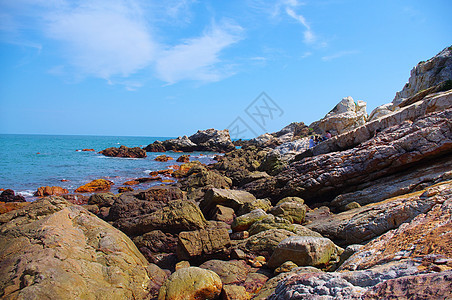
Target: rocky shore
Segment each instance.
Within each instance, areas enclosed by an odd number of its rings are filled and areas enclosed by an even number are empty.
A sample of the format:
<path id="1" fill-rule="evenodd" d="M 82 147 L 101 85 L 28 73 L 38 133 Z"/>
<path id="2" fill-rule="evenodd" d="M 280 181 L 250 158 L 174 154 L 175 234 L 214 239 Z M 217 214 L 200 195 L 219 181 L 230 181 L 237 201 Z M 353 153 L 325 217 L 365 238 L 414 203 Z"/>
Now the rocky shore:
<path id="1" fill-rule="evenodd" d="M 389 104 L 381 105 L 368 116 L 365 102 L 346 97 L 323 118 L 307 126 L 301 122 L 292 123 L 278 132 L 265 134 L 249 141 L 241 141 L 237 150 L 226 131 L 208 129 L 192 135 L 150 144 L 145 149 L 121 147 L 102 150 L 103 155 L 122 157 L 144 158 L 148 152 L 183 151 L 209 151 L 224 152 L 213 165 L 205 165 L 191 160 L 189 154 L 182 153 L 178 160 L 182 165 L 134 181 L 172 179 L 176 182 L 141 190 L 124 189 L 118 194 L 111 193 L 112 181 L 97 180 L 76 189 L 78 196 L 58 187 L 41 187 L 35 193 L 41 198 L 29 204 L 9 189 L 0 193 L 0 298 L 5 299 L 297 299 L 452 299 L 452 47 L 448 47 L 429 60 L 418 64 L 413 70 L 408 82 Z M 332 137 L 313 145 L 310 138 L 323 137 L 332 132 Z M 159 159 L 164 162 L 167 156 L 163 155 Z"/>

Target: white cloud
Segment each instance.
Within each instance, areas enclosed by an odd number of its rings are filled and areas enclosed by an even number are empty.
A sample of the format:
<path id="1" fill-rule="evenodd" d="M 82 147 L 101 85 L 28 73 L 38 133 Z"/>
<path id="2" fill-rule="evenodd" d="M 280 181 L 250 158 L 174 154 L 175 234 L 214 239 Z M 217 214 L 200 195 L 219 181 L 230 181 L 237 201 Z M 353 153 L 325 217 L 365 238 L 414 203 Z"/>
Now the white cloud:
<path id="1" fill-rule="evenodd" d="M 182 80 L 217 81 L 229 75 L 226 65 L 219 69 L 217 65 L 221 62 L 219 56 L 221 51 L 242 39 L 242 34 L 243 28 L 237 25 L 225 23 L 219 26 L 215 25 L 199 37 L 188 39 L 183 42 L 164 51 L 159 55 L 156 65 L 157 76 L 162 80 L 171 84 Z"/>
<path id="2" fill-rule="evenodd" d="M 351 50 L 349 51 L 342 51 L 332 54 L 333 55 L 323 56 L 321 59 L 324 61 L 329 61 L 346 56 L 351 55 L 357 54 L 360 52 L 357 50 Z"/>
<path id="3" fill-rule="evenodd" d="M 48 23 L 44 30 L 48 36 L 61 42 L 64 46 L 66 58 L 75 68 L 84 73 L 107 79 L 113 76 L 128 76 L 149 65 L 155 55 L 156 44 L 152 39 L 146 24 L 140 17 L 140 11 L 133 7 L 124 5 L 119 2 L 106 4 L 101 1 L 96 1 L 86 5 L 81 5 L 77 8 L 47 16 Z"/>
<path id="4" fill-rule="evenodd" d="M 286 13 L 292 18 L 296 20 L 300 23 L 305 27 L 305 31 L 303 35 L 304 37 L 304 42 L 308 44 L 312 44 L 316 41 L 316 37 L 310 26 L 303 15 L 299 14 L 298 15 L 292 7 L 286 7 Z"/>

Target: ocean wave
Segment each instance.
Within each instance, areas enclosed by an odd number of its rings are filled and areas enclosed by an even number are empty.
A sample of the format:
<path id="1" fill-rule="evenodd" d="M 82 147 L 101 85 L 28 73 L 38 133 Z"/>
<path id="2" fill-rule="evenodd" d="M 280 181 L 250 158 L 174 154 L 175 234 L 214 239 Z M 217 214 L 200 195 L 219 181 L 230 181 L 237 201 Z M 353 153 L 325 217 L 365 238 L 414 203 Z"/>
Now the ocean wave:
<path id="1" fill-rule="evenodd" d="M 34 196 L 34 192 L 36 191 L 28 190 L 24 190 L 26 191 L 20 191 L 16 193 L 16 194 L 20 195 L 24 197 L 32 197 Z"/>

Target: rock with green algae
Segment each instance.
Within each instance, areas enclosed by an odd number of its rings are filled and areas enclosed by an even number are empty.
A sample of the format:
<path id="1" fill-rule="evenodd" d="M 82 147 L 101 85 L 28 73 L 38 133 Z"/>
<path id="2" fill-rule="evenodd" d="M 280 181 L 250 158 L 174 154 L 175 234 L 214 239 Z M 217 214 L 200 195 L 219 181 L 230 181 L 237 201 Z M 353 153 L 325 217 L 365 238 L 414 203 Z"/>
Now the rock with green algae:
<path id="1" fill-rule="evenodd" d="M 158 297 L 158 300 L 174 300 L 197 299 L 201 300 L 208 299 L 214 299 L 219 296 L 222 290 L 222 283 L 220 277 L 214 272 L 196 267 L 189 267 L 180 269 L 173 273 L 165 282 L 160 289 Z"/>
<path id="2" fill-rule="evenodd" d="M 304 222 L 306 213 L 306 207 L 304 204 L 304 200 L 300 198 L 296 197 L 287 197 L 276 203 L 278 204 L 269 211 L 273 215 L 287 219 L 289 222 L 294 223 L 301 224 Z"/>
<path id="3" fill-rule="evenodd" d="M 267 214 L 261 209 L 256 209 L 247 214 L 236 217 L 231 225 L 232 230 L 236 232 L 239 231 L 244 231 L 249 229 L 254 223 L 259 221 L 267 217 Z"/>
<path id="4" fill-rule="evenodd" d="M 166 273 L 155 265 L 149 264 L 130 239 L 120 231 L 90 213 L 80 206 L 73 205 L 59 197 L 51 197 L 38 200 L 25 207 L 0 216 L 0 298 L 5 299 L 146 299 L 156 296 L 161 285 L 166 278 Z"/>

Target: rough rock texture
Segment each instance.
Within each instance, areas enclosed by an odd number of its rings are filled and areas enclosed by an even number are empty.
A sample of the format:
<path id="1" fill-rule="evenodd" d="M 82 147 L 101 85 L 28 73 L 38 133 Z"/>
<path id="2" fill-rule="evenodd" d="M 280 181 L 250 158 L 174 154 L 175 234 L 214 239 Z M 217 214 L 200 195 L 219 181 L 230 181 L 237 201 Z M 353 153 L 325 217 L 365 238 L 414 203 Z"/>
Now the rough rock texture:
<path id="1" fill-rule="evenodd" d="M 341 100 L 325 117 L 320 120 L 313 123 L 308 127 L 314 128 L 314 131 L 324 134 L 326 131 L 330 131 L 334 135 L 338 135 L 351 130 L 364 124 L 365 124 L 367 116 L 366 109 L 366 103 L 363 101 L 359 101 L 355 103 L 352 97 L 346 97 Z"/>
<path id="2" fill-rule="evenodd" d="M 154 212 L 160 209 L 171 200 L 186 199 L 185 195 L 179 188 L 171 186 L 155 186 L 143 191 L 144 190 L 124 193 L 115 199 L 110 210 L 108 220 L 114 221 L 125 218 L 133 218 L 142 215 Z"/>
<path id="3" fill-rule="evenodd" d="M 67 194 L 68 192 L 68 190 L 61 187 L 55 186 L 49 187 L 51 186 L 42 186 L 44 187 L 39 187 L 37 191 L 34 194 L 34 196 L 38 197 L 42 197 L 54 195 L 58 195 Z"/>
<path id="4" fill-rule="evenodd" d="M 246 145 L 252 145 L 263 148 L 266 147 L 275 148 L 276 146 L 306 137 L 310 132 L 307 126 L 302 122 L 293 122 L 277 132 L 271 133 L 266 133 L 248 141 L 247 141 Z"/>
<path id="5" fill-rule="evenodd" d="M 205 151 L 226 152 L 234 150 L 235 148 L 230 138 L 229 131 L 227 130 L 222 130 L 208 129 L 206 130 L 201 130 L 189 137 L 185 136 L 172 139 L 161 142 L 157 141 L 144 148 L 147 152 L 161 152 L 170 150 L 187 152 L 198 151 Z"/>
<path id="6" fill-rule="evenodd" d="M 244 231 L 249 229 L 254 223 L 263 219 L 268 215 L 261 209 L 257 209 L 255 210 L 254 210 L 249 213 L 236 217 L 231 225 L 232 230 L 236 232 L 239 231 Z"/>
<path id="7" fill-rule="evenodd" d="M 88 204 L 91 205 L 97 205 L 99 208 L 104 207 L 111 207 L 117 199 L 116 195 L 112 193 L 97 193 L 92 195 L 91 195 L 89 199 L 88 200 Z"/>
<path id="8" fill-rule="evenodd" d="M 156 161 L 162 162 L 166 162 L 170 160 L 173 160 L 173 158 L 169 156 L 165 155 L 159 155 L 161 156 L 157 156 L 157 157 L 153 159 Z"/>
<path id="9" fill-rule="evenodd" d="M 401 224 L 409 222 L 419 215 L 428 212 L 437 203 L 450 196 L 448 191 L 452 188 L 452 183 L 448 181 L 436 185 L 425 190 L 388 199 L 384 201 L 333 215 L 323 219 L 319 219 L 305 226 L 333 240 L 340 244 L 347 244 L 362 243 L 380 235 L 391 229 L 398 228 Z M 429 195 L 429 190 L 441 190 L 443 193 Z"/>
<path id="10" fill-rule="evenodd" d="M 123 145 L 122 144 L 119 148 L 111 147 L 101 151 L 99 153 L 104 155 L 107 156 L 113 157 L 134 158 L 145 158 L 146 156 L 146 151 L 138 147 L 134 147 L 130 148 Z"/>
<path id="11" fill-rule="evenodd" d="M 180 260 L 197 260 L 201 259 L 206 260 L 209 258 L 227 258 L 229 254 L 229 247 L 231 243 L 228 231 L 226 228 L 207 228 L 196 231 L 181 232 L 178 236 L 177 255 Z"/>
<path id="12" fill-rule="evenodd" d="M 79 193 L 86 193 L 102 191 L 106 191 L 110 190 L 110 189 L 113 184 L 113 182 L 103 179 L 97 179 L 77 188 L 74 192 Z"/>
<path id="13" fill-rule="evenodd" d="M 183 231 L 188 231 L 202 229 L 206 226 L 206 221 L 201 211 L 196 203 L 188 200 L 172 200 L 160 209 L 153 212 L 135 217 L 121 218 L 114 222 L 114 226 L 131 236 L 141 235 L 154 230 L 159 230 L 171 233 L 177 233 Z"/>
<path id="14" fill-rule="evenodd" d="M 139 249 L 145 247 L 152 253 L 161 253 L 163 252 L 168 253 L 172 253 L 176 252 L 177 242 L 177 237 L 169 233 L 165 233 L 159 230 L 155 230 L 133 238 L 133 241 Z"/>
<path id="15" fill-rule="evenodd" d="M 24 197 L 20 195 L 15 195 L 15 193 L 14 191 L 10 189 L 7 189 L 3 191 L 2 192 L 0 195 L 0 201 L 8 203 L 9 202 L 24 202 L 26 201 Z"/>
<path id="16" fill-rule="evenodd" d="M 420 214 L 409 222 L 403 224 L 396 229 L 392 230 L 368 243 L 346 261 L 340 268 L 340 270 L 346 270 L 365 269 L 384 262 L 406 258 L 417 258 L 429 255 L 441 255 L 452 259 L 452 222 L 452 181 L 433 186 L 418 194 L 417 198 L 430 202 L 433 208 L 430 210 Z"/>
<path id="17" fill-rule="evenodd" d="M 347 150 L 375 137 L 375 135 L 380 135 L 379 131 L 381 131 L 387 128 L 398 125 L 406 121 L 415 121 L 430 113 L 442 111 L 452 107 L 452 91 L 449 91 L 429 96 L 425 98 L 413 103 L 379 119 L 367 123 L 353 130 L 331 138 L 325 141 L 297 156 L 294 160 L 299 160 L 305 157 L 339 151 Z"/>
<path id="18" fill-rule="evenodd" d="M 196 149 L 199 151 L 205 151 L 226 152 L 234 150 L 235 148 L 230 138 L 229 132 L 227 129 L 223 130 L 208 129 L 206 130 L 198 130 L 198 132 L 188 138 L 197 145 Z"/>
<path id="19" fill-rule="evenodd" d="M 220 294 L 220 299 L 223 300 L 247 300 L 251 299 L 251 295 L 246 291 L 245 287 L 236 285 L 223 285 L 223 290 L 221 296 Z"/>
<path id="20" fill-rule="evenodd" d="M 278 202 L 275 207 L 274 207 L 269 211 L 272 215 L 283 218 L 287 219 L 289 222 L 294 223 L 301 224 L 305 221 L 306 207 L 304 204 L 304 200 L 300 198 L 296 197 L 287 197 Z"/>
<path id="21" fill-rule="evenodd" d="M 310 137 L 306 137 L 301 139 L 284 143 L 278 146 L 267 155 L 271 155 L 279 157 L 279 161 L 280 160 L 284 162 L 287 162 L 291 160 L 298 154 L 302 153 L 307 150 L 309 149 L 309 143 Z"/>
<path id="22" fill-rule="evenodd" d="M 406 121 L 398 125 L 385 130 L 372 139 L 353 148 L 348 150 L 310 157 L 291 164 L 287 169 L 271 180 L 260 180 L 247 184 L 244 188 L 258 197 L 269 194 L 275 198 L 283 196 L 299 196 L 306 200 L 315 200 L 321 198 L 333 198 L 345 190 L 360 184 L 393 174 L 409 167 L 452 152 L 452 135 L 451 130 L 452 108 L 447 110 L 430 114 L 421 118 L 414 122 Z"/>
<path id="23" fill-rule="evenodd" d="M 222 283 L 220 277 L 214 272 L 196 267 L 189 267 L 180 269 L 173 273 L 161 287 L 158 297 L 159 300 L 174 300 L 197 299 L 201 300 L 210 299 L 214 299 L 220 295 L 222 288 Z"/>
<path id="24" fill-rule="evenodd" d="M 188 163 L 190 160 L 190 156 L 188 155 L 180 155 L 182 156 L 178 157 L 176 161 L 179 162 Z"/>
<path id="25" fill-rule="evenodd" d="M 406 99 L 413 96 L 421 90 L 427 89 L 440 83 L 452 79 L 452 46 L 446 48 L 429 60 L 421 62 L 411 70 L 411 75 L 408 82 L 400 92 L 397 92 L 392 104 L 396 105 L 400 104 Z"/>
<path id="26" fill-rule="evenodd" d="M 150 265 L 129 238 L 115 228 L 94 216 L 81 207 L 73 205 L 61 198 L 54 197 L 38 200 L 26 207 L 0 216 L 0 297 L 7 299 L 74 299 L 78 298 L 147 299 L 156 295 L 166 276 L 165 272 L 154 265 Z"/>
<path id="27" fill-rule="evenodd" d="M 0 214 L 3 214 L 17 209 L 22 208 L 30 204 L 30 202 L 0 202 Z"/>
<path id="28" fill-rule="evenodd" d="M 211 218 L 214 214 L 217 205 L 220 205 L 232 208 L 236 213 L 242 208 L 245 203 L 252 203 L 257 200 L 253 195 L 245 191 L 224 189 L 213 188 L 206 191 L 204 198 L 200 203 L 200 207 L 203 212 L 207 218 Z"/>
<path id="29" fill-rule="evenodd" d="M 338 255 L 337 249 L 333 242 L 327 238 L 307 236 L 300 237 L 296 236 L 294 237 L 290 237 L 280 242 L 270 258 L 267 265 L 274 269 L 280 266 L 287 261 L 291 261 L 300 266 L 312 266 L 317 267 L 319 266 L 324 267 L 331 264 L 332 261 L 336 262 Z"/>

